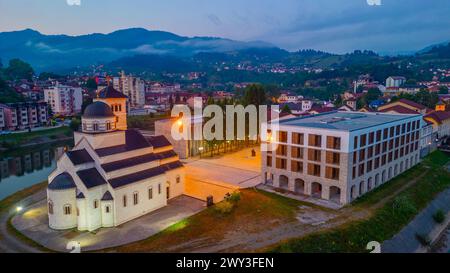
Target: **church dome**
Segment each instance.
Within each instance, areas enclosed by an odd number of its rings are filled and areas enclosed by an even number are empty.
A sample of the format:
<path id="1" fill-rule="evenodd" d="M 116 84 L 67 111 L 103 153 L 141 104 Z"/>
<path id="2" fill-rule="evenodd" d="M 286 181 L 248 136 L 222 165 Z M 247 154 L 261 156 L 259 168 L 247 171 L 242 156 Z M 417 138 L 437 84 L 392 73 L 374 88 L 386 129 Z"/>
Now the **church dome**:
<path id="1" fill-rule="evenodd" d="M 76 186 L 71 176 L 71 175 L 66 172 L 64 172 L 55 177 L 52 181 L 48 186 L 48 189 L 53 190 L 65 190 L 69 189 L 76 188 Z"/>
<path id="2" fill-rule="evenodd" d="M 103 102 L 97 101 L 87 106 L 83 114 L 83 118 L 108 118 L 113 117 L 115 116 L 112 111 L 110 107 L 105 103 Z"/>

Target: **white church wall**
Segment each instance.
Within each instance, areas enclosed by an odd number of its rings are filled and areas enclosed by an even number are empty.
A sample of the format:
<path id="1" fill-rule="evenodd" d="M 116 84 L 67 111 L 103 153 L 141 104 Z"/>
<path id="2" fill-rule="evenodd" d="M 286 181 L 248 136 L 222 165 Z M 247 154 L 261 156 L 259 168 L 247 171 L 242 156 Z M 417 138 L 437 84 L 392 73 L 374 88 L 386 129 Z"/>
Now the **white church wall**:
<path id="1" fill-rule="evenodd" d="M 115 189 L 115 226 L 119 225 L 167 205 L 166 184 L 166 175 L 162 174 L 143 181 L 131 184 L 130 185 Z M 138 194 L 138 203 L 136 206 L 133 202 L 133 195 L 136 191 Z M 151 199 L 149 197 L 149 189 L 152 188 L 153 195 Z M 124 195 L 127 198 L 126 207 L 124 207 L 123 200 Z M 161 192 L 158 191 L 159 185 L 161 185 Z"/>
<path id="2" fill-rule="evenodd" d="M 86 199 L 84 198 L 82 199 L 77 199 L 77 206 L 79 214 L 77 219 L 78 223 L 78 230 L 80 231 L 84 231 L 88 229 L 87 222 L 87 216 Z"/>
<path id="3" fill-rule="evenodd" d="M 85 194 L 86 199 L 87 217 L 87 226 L 89 231 L 96 230 L 102 226 L 102 218 L 101 199 L 108 188 L 105 184 L 101 186 L 95 187 L 88 190 Z M 97 207 L 95 207 L 95 201 L 97 201 Z"/>
<path id="4" fill-rule="evenodd" d="M 77 222 L 76 209 L 77 205 L 76 200 L 76 190 L 74 187 L 73 189 L 61 190 L 47 190 L 47 206 L 50 201 L 53 205 L 53 213 L 48 213 L 49 219 L 49 224 L 50 228 L 57 230 L 69 229 L 77 227 Z M 68 206 L 70 214 L 65 214 L 65 206 Z"/>
<path id="5" fill-rule="evenodd" d="M 170 182 L 170 199 L 174 198 L 183 194 L 184 194 L 185 190 L 185 169 L 184 167 L 166 172 L 167 181 Z M 177 178 L 179 177 L 178 181 L 179 181 L 177 184 Z"/>
<path id="6" fill-rule="evenodd" d="M 103 201 L 101 202 L 102 218 L 102 227 L 113 227 L 114 225 L 114 210 L 113 206 L 114 202 L 112 201 Z"/>

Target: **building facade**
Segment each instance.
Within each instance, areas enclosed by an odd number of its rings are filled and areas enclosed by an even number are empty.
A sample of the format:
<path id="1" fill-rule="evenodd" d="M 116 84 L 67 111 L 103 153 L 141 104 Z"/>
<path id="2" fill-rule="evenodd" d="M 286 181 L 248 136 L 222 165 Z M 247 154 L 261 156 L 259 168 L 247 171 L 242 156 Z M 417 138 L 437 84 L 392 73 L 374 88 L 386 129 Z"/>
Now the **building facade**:
<path id="1" fill-rule="evenodd" d="M 127 76 L 123 71 L 119 77 L 113 77 L 113 87 L 128 97 L 129 105 L 133 108 L 142 108 L 145 104 L 145 82 L 139 78 L 131 76 Z"/>
<path id="2" fill-rule="evenodd" d="M 0 130 L 12 130 L 10 131 L 29 129 L 43 126 L 47 125 L 48 121 L 48 116 L 47 103 L 43 102 L 25 102 L 21 103 L 0 104 Z"/>
<path id="3" fill-rule="evenodd" d="M 184 168 L 172 146 L 164 136 L 145 137 L 138 131 L 130 130 L 120 125 L 120 117 L 112 111 L 118 103 L 125 109 L 126 99 L 113 94 L 118 91 L 110 90 L 111 99 L 106 95 L 101 96 L 93 103 L 86 108 L 82 117 L 82 131 L 74 133 L 75 145 L 73 149 L 64 153 L 58 161 L 56 170 L 51 173 L 48 180 L 47 196 L 49 224 L 50 228 L 60 230 L 75 228 L 81 231 L 91 231 L 104 227 L 115 227 L 167 205 L 168 200 L 183 194 L 185 177 Z"/>
<path id="4" fill-rule="evenodd" d="M 386 79 L 386 88 L 390 88 L 395 87 L 397 88 L 401 86 L 406 82 L 406 78 L 401 76 L 391 76 Z"/>
<path id="5" fill-rule="evenodd" d="M 68 116 L 76 114 L 81 112 L 82 104 L 83 100 L 81 87 L 74 87 L 61 84 L 57 82 L 56 84 L 48 88 L 44 89 L 44 98 L 45 100 L 51 108 L 53 114 L 58 115 Z"/>
<path id="6" fill-rule="evenodd" d="M 300 118 L 281 120 L 277 126 L 268 123 L 268 131 L 270 143 L 278 146 L 272 151 L 262 152 L 262 174 L 264 183 L 274 187 L 295 193 L 332 201 L 343 205 L 349 203 L 419 163 L 420 159 L 420 140 L 422 115 L 401 115 L 374 113 L 346 112 L 332 112 Z"/>

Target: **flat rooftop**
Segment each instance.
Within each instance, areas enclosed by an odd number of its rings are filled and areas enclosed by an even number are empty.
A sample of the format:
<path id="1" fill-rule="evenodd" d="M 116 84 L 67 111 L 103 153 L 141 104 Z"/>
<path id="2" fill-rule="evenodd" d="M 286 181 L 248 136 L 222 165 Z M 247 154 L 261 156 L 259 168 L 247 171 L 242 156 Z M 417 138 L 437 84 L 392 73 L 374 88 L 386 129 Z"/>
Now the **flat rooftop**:
<path id="1" fill-rule="evenodd" d="M 293 126 L 306 127 L 320 129 L 324 129 L 346 131 L 354 131 L 398 121 L 420 116 L 420 114 L 414 115 L 396 114 L 374 113 L 334 111 L 336 112 L 329 112 L 321 114 L 302 117 L 280 120 L 280 126 Z"/>

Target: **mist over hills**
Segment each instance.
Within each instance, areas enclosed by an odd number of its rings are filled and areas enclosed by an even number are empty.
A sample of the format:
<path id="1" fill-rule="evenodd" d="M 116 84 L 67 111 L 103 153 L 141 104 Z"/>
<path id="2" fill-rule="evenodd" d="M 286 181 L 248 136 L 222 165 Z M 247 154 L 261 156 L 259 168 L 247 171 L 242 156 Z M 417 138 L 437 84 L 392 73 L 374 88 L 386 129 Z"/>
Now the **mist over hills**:
<path id="1" fill-rule="evenodd" d="M 357 50 L 351 53 L 339 55 L 315 50 L 300 50 L 296 52 L 290 52 L 268 43 L 258 41 L 252 42 L 244 42 L 214 37 L 186 37 L 163 31 L 152 31 L 140 28 L 133 28 L 116 31 L 108 34 L 101 34 L 97 33 L 79 36 L 57 35 L 46 35 L 34 30 L 29 29 L 18 31 L 0 33 L 0 58 L 4 64 L 10 59 L 19 58 L 29 63 L 38 71 L 48 71 L 57 72 L 99 64 L 105 64 L 108 68 L 155 72 L 179 72 L 190 71 L 198 69 L 202 70 L 224 62 L 234 64 L 245 62 L 253 65 L 280 63 L 287 66 L 307 66 L 321 68 L 337 68 L 357 64 L 362 65 L 389 62 L 410 58 L 423 61 L 437 60 L 441 62 L 450 60 L 450 43 L 446 42 L 428 47 L 416 53 L 405 56 L 381 56 L 374 52 L 363 50 Z"/>

